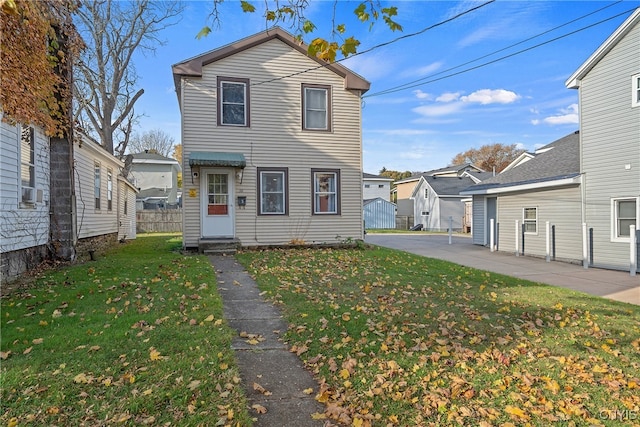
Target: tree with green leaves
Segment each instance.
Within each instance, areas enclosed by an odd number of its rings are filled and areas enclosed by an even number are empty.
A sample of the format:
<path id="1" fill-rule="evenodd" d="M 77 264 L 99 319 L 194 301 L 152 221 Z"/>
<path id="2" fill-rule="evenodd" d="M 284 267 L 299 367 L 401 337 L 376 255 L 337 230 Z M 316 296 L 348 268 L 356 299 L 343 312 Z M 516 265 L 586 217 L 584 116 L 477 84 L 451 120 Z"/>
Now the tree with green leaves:
<path id="1" fill-rule="evenodd" d="M 310 0 L 290 0 L 284 1 L 272 0 L 265 0 L 265 10 L 264 15 L 266 23 L 272 26 L 283 24 L 289 25 L 293 30 L 297 38 L 302 42 L 305 36 L 311 33 L 316 29 L 316 25 L 304 15 L 310 3 Z M 353 36 L 348 35 L 348 30 L 345 24 L 337 21 L 336 11 L 339 0 L 333 0 L 332 30 L 330 40 L 323 37 L 317 37 L 307 43 L 309 55 L 319 58 L 328 62 L 334 62 L 339 51 L 345 58 L 356 53 L 360 42 Z M 383 7 L 378 0 L 367 0 L 359 3 L 353 12 L 361 23 L 369 24 L 370 30 L 377 21 L 382 20 L 391 31 L 402 31 L 402 26 L 394 20 L 397 15 L 397 7 Z M 225 0 L 214 0 L 208 23 L 198 34 L 198 38 L 206 36 L 216 29 L 220 27 L 221 15 L 218 6 Z M 245 13 L 256 13 L 257 9 L 253 4 L 245 0 L 241 0 L 239 4 L 241 11 Z"/>

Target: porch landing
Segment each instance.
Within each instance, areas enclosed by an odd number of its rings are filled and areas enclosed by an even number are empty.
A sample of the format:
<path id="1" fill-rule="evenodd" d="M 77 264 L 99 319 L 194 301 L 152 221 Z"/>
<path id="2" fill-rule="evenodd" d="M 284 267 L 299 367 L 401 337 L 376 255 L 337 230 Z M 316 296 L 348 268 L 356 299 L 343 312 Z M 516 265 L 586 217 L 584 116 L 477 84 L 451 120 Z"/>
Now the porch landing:
<path id="1" fill-rule="evenodd" d="M 241 244 L 239 240 L 235 238 L 201 238 L 198 243 L 198 252 L 210 255 L 235 254 L 241 246 Z"/>

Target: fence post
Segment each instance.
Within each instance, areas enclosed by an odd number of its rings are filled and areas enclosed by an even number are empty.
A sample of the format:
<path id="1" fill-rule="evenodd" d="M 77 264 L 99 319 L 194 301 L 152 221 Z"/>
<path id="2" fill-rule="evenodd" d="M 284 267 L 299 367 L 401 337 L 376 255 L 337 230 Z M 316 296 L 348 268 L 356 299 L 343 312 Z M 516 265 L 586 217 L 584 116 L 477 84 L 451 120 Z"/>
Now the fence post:
<path id="1" fill-rule="evenodd" d="M 449 245 L 453 244 L 452 243 L 452 227 L 453 217 L 451 216 L 449 216 L 449 234 L 448 232 L 449 238 Z"/>
<path id="2" fill-rule="evenodd" d="M 516 219 L 515 222 L 515 255 L 517 256 L 521 255 L 519 253 L 519 220 Z"/>
<path id="3" fill-rule="evenodd" d="M 588 268 L 588 241 L 587 224 L 583 222 L 582 226 L 583 248 L 583 268 L 586 269 Z"/>
<path id="4" fill-rule="evenodd" d="M 546 250 L 546 262 L 550 262 L 550 222 L 546 220 L 545 225 L 545 230 Z"/>
<path id="5" fill-rule="evenodd" d="M 495 221 L 492 217 L 490 220 L 490 252 L 494 252 L 495 233 L 494 228 L 494 221 Z"/>
<path id="6" fill-rule="evenodd" d="M 556 261 L 556 248 L 555 229 L 555 225 L 553 225 L 551 226 L 551 230 L 552 250 L 552 260 Z"/>
<path id="7" fill-rule="evenodd" d="M 629 225 L 630 233 L 630 275 L 635 277 L 637 267 L 636 263 L 637 261 L 637 257 L 636 234 L 635 225 Z"/>

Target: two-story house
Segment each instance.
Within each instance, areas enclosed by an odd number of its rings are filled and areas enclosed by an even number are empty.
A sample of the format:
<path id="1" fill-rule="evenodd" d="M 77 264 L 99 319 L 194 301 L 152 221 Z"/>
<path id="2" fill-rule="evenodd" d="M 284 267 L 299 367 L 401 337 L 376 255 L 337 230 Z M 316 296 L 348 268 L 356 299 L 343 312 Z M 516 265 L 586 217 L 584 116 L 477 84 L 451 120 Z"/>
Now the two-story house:
<path id="1" fill-rule="evenodd" d="M 578 89 L 579 98 L 581 150 L 580 155 L 580 165 L 583 176 L 582 189 L 582 220 L 592 232 L 591 242 L 592 264 L 599 267 L 626 269 L 630 266 L 630 226 L 636 230 L 640 227 L 640 8 L 634 11 L 617 29 L 569 78 L 566 83 L 567 88 Z"/>
<path id="2" fill-rule="evenodd" d="M 178 175 L 182 170 L 179 162 L 175 159 L 166 157 L 153 151 L 146 150 L 142 152 L 132 154 L 132 161 L 129 175 L 134 185 L 138 188 L 139 192 L 137 196 L 137 206 L 138 210 L 162 207 L 177 206 L 180 189 L 178 187 Z"/>
<path id="3" fill-rule="evenodd" d="M 361 97 L 369 88 L 369 82 L 339 64 L 324 62 L 307 55 L 307 47 L 281 28 L 273 28 L 176 64 L 172 67 L 182 120 L 183 166 L 183 245 L 187 248 L 201 248 L 211 240 L 224 239 L 239 242 L 242 246 L 276 245 L 291 243 L 332 243 L 364 237 L 362 205 L 362 164 Z"/>

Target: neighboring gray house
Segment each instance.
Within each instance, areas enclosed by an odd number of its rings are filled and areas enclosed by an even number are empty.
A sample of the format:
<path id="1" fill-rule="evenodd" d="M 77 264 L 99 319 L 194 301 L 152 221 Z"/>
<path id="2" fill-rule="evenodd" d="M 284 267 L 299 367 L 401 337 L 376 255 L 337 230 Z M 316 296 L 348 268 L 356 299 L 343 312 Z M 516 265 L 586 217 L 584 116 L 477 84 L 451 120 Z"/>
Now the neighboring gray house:
<path id="1" fill-rule="evenodd" d="M 580 184 L 581 180 L 579 160 L 580 140 L 579 133 L 575 132 L 555 141 L 528 155 L 528 160 L 524 162 L 519 158 L 497 175 L 472 186 L 461 193 L 473 196 L 473 243 L 486 246 L 490 244 L 491 228 L 491 219 L 494 225 L 494 243 L 498 250 L 516 252 L 516 248 L 522 249 L 522 226 L 524 225 L 525 254 L 546 256 L 546 233 L 545 224 L 548 220 L 555 228 L 557 258 L 572 261 L 579 261 L 582 256 L 582 238 L 580 221 L 581 203 Z"/>
<path id="2" fill-rule="evenodd" d="M 363 214 L 365 229 L 396 229 L 396 213 L 397 209 L 395 204 L 389 201 L 379 197 L 372 199 L 367 199 L 363 201 Z"/>
<path id="3" fill-rule="evenodd" d="M 464 196 L 459 193 L 476 182 L 468 176 L 446 176 L 436 174 L 421 176 L 411 196 L 414 207 L 414 226 L 421 224 L 424 231 L 447 231 L 451 225 L 452 231 L 463 231 L 465 209 Z"/>
<path id="4" fill-rule="evenodd" d="M 144 209 L 156 209 L 160 207 L 176 206 L 178 202 L 179 191 L 178 184 L 178 175 L 182 170 L 179 162 L 175 159 L 166 157 L 154 152 L 150 152 L 146 149 L 144 152 L 132 154 L 132 163 L 130 171 L 130 176 L 134 184 L 139 190 L 137 197 L 137 207 L 139 210 Z"/>
<path id="5" fill-rule="evenodd" d="M 390 202 L 391 186 L 393 179 L 388 177 L 366 173 L 363 173 L 363 200 L 369 200 L 379 198 Z"/>
<path id="6" fill-rule="evenodd" d="M 628 269 L 630 264 L 630 227 L 632 224 L 637 231 L 640 226 L 640 8 L 637 8 L 625 21 L 567 80 L 566 87 L 579 90 L 580 109 L 580 128 L 581 148 L 580 157 L 581 171 L 585 177 L 582 194 L 583 198 L 581 219 L 593 232 L 593 266 L 617 269 Z"/>

